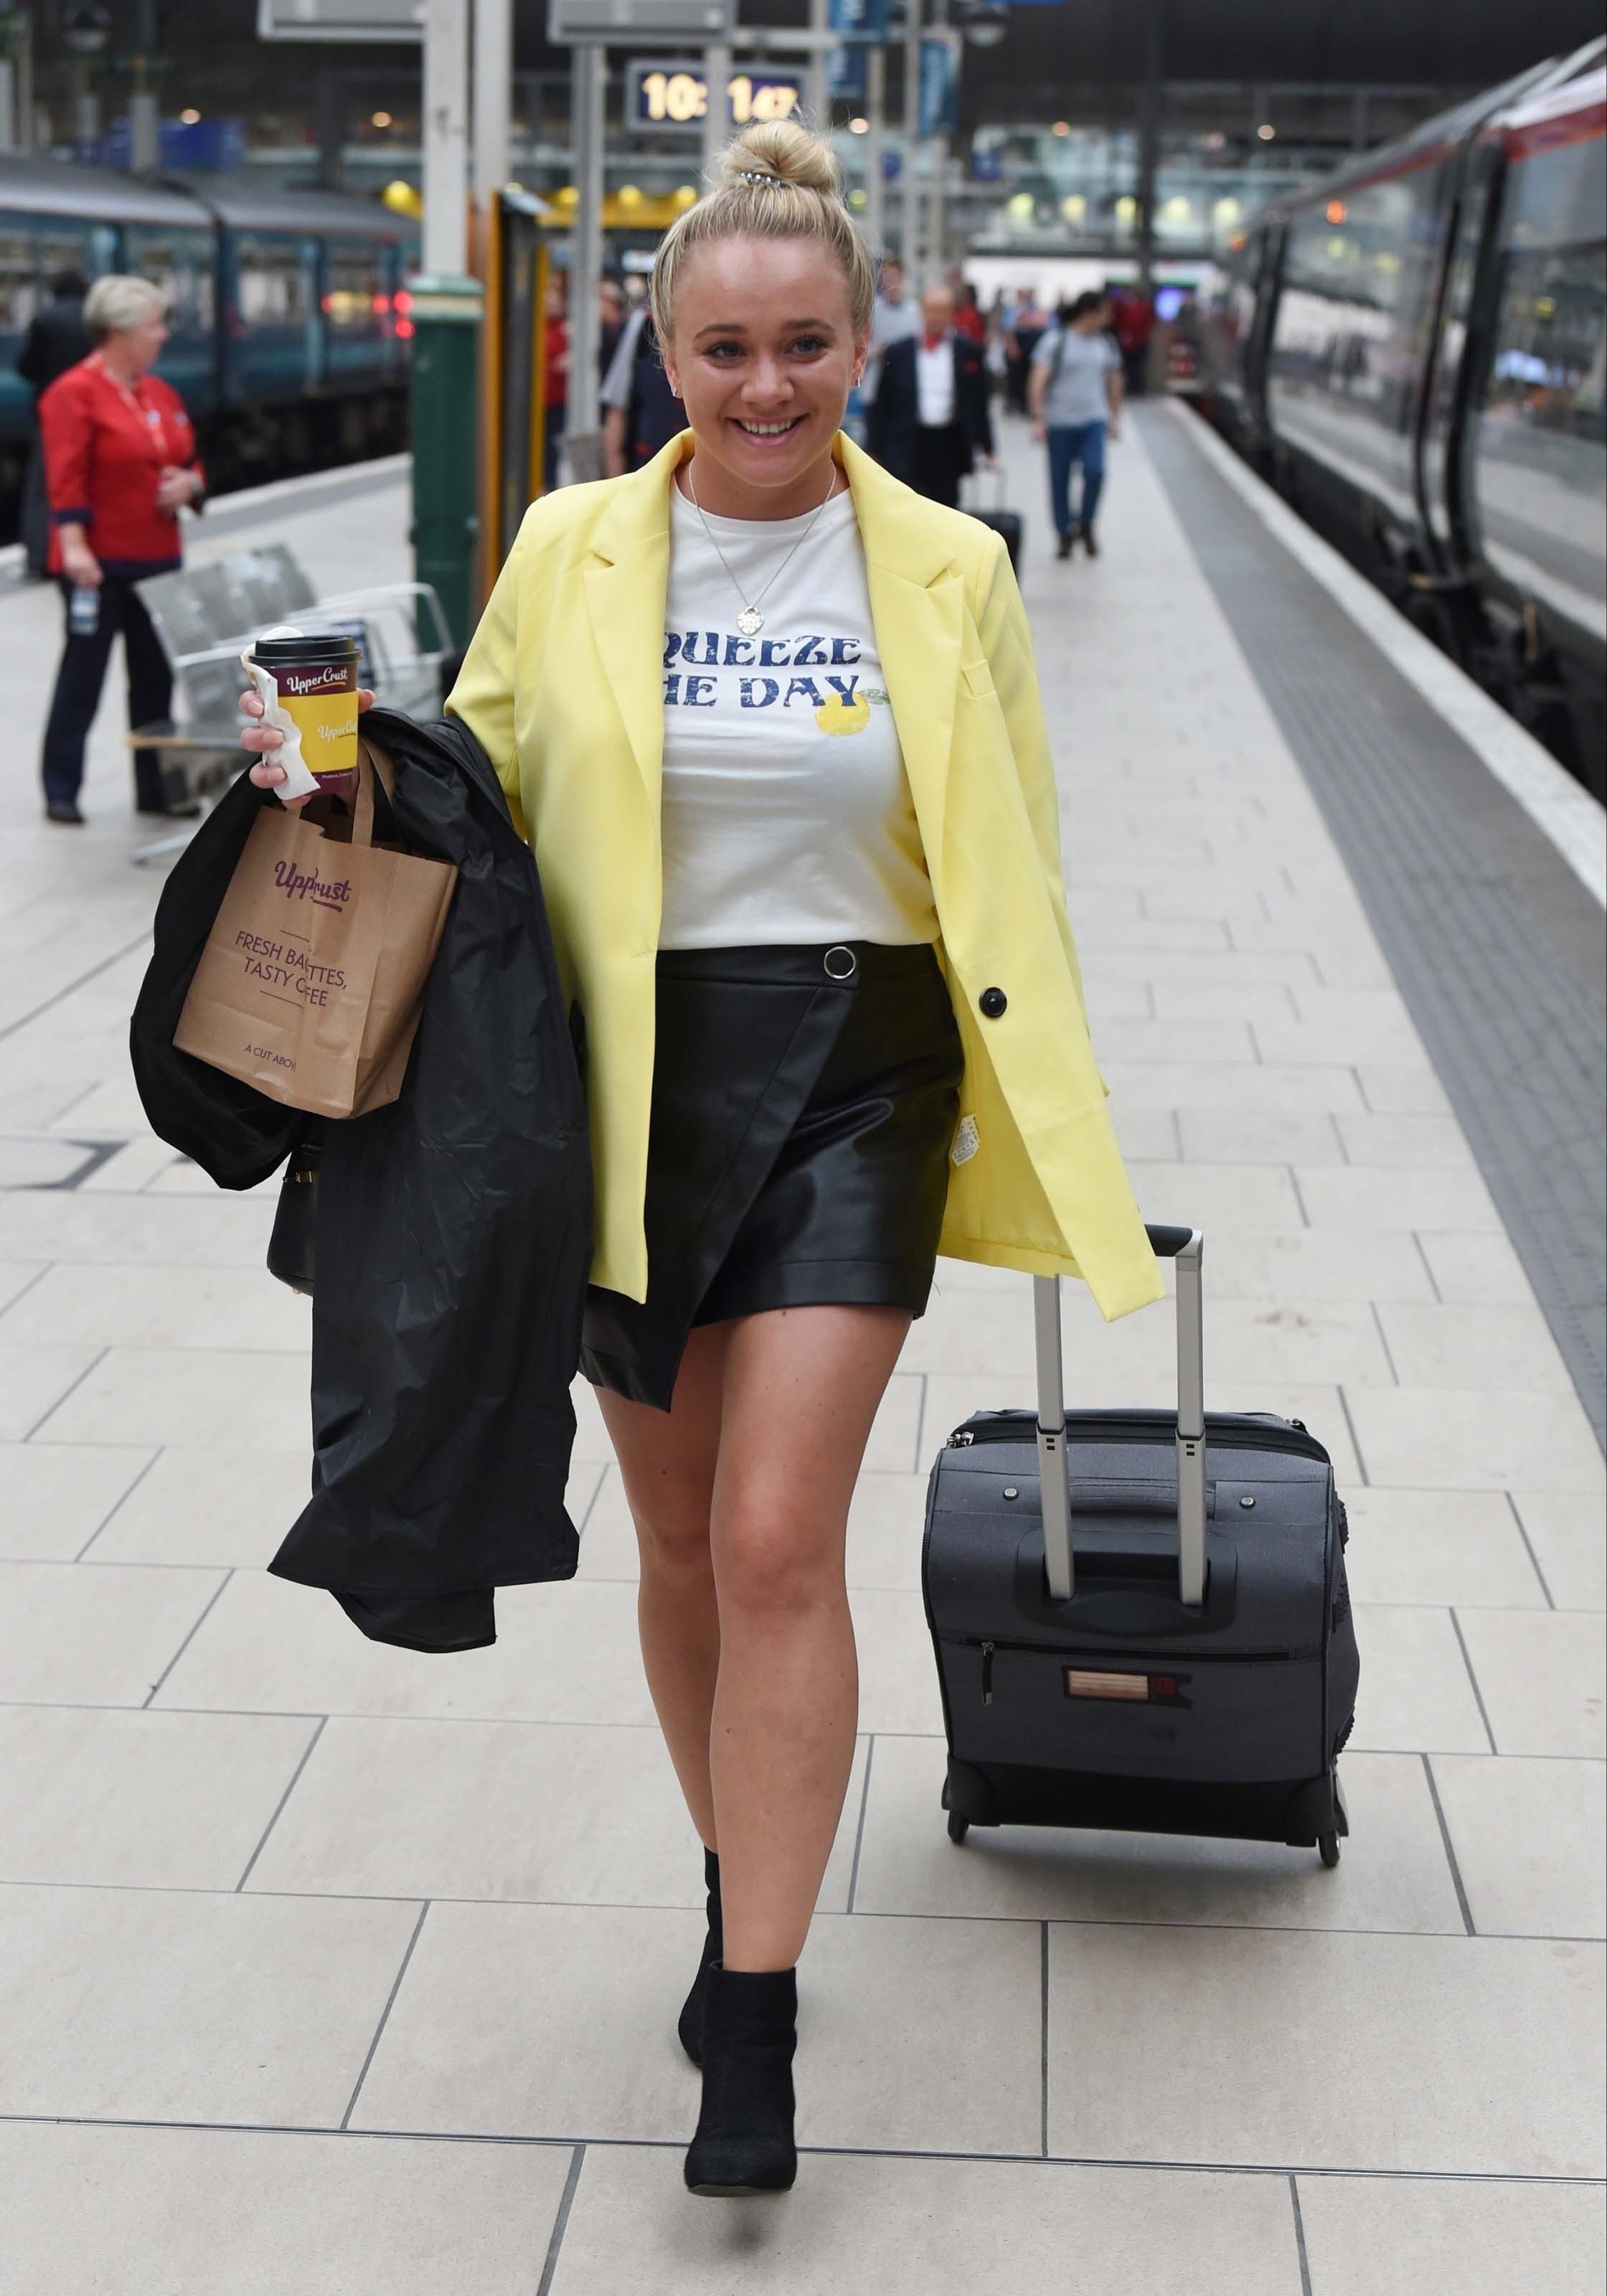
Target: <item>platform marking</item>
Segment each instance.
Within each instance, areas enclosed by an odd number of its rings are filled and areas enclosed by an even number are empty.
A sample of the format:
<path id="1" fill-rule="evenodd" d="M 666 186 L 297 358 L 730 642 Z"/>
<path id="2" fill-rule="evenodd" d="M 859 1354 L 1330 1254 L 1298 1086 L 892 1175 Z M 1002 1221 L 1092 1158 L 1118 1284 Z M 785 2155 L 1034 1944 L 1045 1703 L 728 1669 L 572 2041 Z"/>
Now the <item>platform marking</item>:
<path id="1" fill-rule="evenodd" d="M 1599 903 L 1607 907 L 1607 812 L 1563 766 L 1448 657 L 1419 631 L 1331 545 L 1307 525 L 1205 422 L 1177 400 L 1167 401 L 1168 411 L 1253 512 L 1268 532 L 1301 563 L 1427 702 L 1464 741 L 1546 835 Z"/>

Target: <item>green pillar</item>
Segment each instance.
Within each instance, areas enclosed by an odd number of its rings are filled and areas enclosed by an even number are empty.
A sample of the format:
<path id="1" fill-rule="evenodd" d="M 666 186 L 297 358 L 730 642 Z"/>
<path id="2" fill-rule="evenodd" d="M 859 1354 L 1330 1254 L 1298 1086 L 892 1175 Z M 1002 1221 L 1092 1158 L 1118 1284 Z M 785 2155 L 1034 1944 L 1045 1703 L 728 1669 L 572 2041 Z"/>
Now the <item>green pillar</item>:
<path id="1" fill-rule="evenodd" d="M 470 276 L 423 275 L 412 282 L 410 315 L 414 327 L 411 368 L 411 426 L 414 459 L 414 542 L 416 580 L 432 585 L 439 598 L 455 647 L 466 646 L 473 624 L 473 569 L 479 527 L 477 437 L 478 369 L 482 299 L 480 283 Z"/>

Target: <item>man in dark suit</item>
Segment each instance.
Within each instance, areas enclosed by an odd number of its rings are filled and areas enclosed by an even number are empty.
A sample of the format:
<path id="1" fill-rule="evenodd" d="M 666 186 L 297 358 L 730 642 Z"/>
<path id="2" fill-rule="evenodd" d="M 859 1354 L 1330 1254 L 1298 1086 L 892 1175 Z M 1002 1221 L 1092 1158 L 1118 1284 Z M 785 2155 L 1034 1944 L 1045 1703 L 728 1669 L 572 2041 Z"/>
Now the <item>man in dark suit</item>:
<path id="1" fill-rule="evenodd" d="M 56 273 L 48 283 L 51 301 L 31 317 L 22 347 L 15 361 L 16 370 L 33 390 L 36 400 L 57 377 L 88 356 L 93 346 L 82 316 L 88 283 L 81 272 L 69 267 Z M 42 449 L 36 423 L 23 490 L 20 521 L 29 570 L 37 579 L 45 578 L 49 537 L 49 518 Z"/>
<path id="2" fill-rule="evenodd" d="M 890 346 L 885 353 L 879 388 L 868 415 L 868 450 L 891 472 L 932 500 L 956 507 L 960 480 L 971 472 L 979 455 L 991 463 L 995 455 L 988 379 L 982 348 L 953 330 L 954 299 L 947 288 L 931 288 L 922 298 L 922 332 Z"/>

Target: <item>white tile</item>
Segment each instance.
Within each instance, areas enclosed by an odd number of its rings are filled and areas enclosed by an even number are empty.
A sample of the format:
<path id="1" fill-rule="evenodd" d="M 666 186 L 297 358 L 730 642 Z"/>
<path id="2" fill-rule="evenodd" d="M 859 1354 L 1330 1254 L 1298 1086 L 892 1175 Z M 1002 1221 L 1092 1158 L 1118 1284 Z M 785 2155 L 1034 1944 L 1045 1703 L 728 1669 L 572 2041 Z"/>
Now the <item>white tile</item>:
<path id="1" fill-rule="evenodd" d="M 76 1140 L 45 1136 L 25 1137 L 0 1132 L 0 1190 L 53 1189 L 69 1185 L 95 1153 L 92 1145 Z"/>
<path id="2" fill-rule="evenodd" d="M 1192 982 L 1180 980 L 1156 982 L 1153 992 L 1157 1015 L 1163 1020 L 1185 1021 L 1226 1019 L 1253 1024 L 1270 1020 L 1287 1021 L 1295 1017 L 1288 988 L 1280 981 L 1257 983 L 1247 980 Z"/>
<path id="3" fill-rule="evenodd" d="M 1184 1157 L 1189 1164 L 1220 1163 L 1270 1167 L 1346 1161 L 1332 1117 L 1325 1113 L 1283 1116 L 1268 1111 L 1247 1111 L 1232 1105 L 1208 1109 L 1185 1109 L 1178 1111 Z M 1299 1226 L 1298 1205 L 1293 1221 L 1285 1224 Z"/>
<path id="4" fill-rule="evenodd" d="M 653 1720 L 635 1633 L 635 1586 L 578 1579 L 498 1590 L 496 1601 L 498 1643 L 488 1648 L 452 1653 L 449 1660 L 372 1642 L 361 1635 L 328 1594 L 255 1572 L 239 1572 L 166 1682 L 156 1703 L 165 1708 L 644 1724 Z"/>
<path id="5" fill-rule="evenodd" d="M 222 1572 L 201 1570 L 164 1570 L 49 1562 L 13 1562 L 0 1564 L 0 1700 L 140 1707 L 171 1661 L 222 1583 Z"/>
<path id="6" fill-rule="evenodd" d="M 1298 2296 L 1299 2278 L 1286 2185 L 1275 2179 L 1036 2163 L 805 2153 L 793 2193 L 750 2211 L 688 2206 L 676 2149 L 592 2147 L 580 2172 L 550 2296 L 914 2296 L 1045 2295 L 1067 2284 L 1068 2258 L 1076 2257 L 1075 2284 L 1088 2288 L 1186 2287 L 1193 2296 Z"/>
<path id="7" fill-rule="evenodd" d="M 875 1417 L 862 1463 L 866 1469 L 883 1472 L 909 1472 L 918 1467 L 917 1441 L 922 1406 L 922 1382 L 918 1376 L 901 1372 L 894 1373 Z"/>
<path id="8" fill-rule="evenodd" d="M 249 1345 L 251 1349 L 305 1352 L 311 1345 L 311 1302 L 257 1271 L 170 1267 L 59 1263 L 0 1319 L 0 1341 L 30 1345 L 54 1344 L 227 1351 Z"/>
<path id="9" fill-rule="evenodd" d="M 1300 2178 L 1298 2191 L 1314 2296 L 1419 2296 L 1425 2289 L 1456 2291 L 1456 2296 L 1598 2296 L 1607 2267 L 1602 2189 L 1555 2182 L 1316 2177 Z"/>
<path id="10" fill-rule="evenodd" d="M 1416 1167 L 1464 1169 L 1474 1161 L 1460 1124 L 1452 1117 L 1433 1115 L 1390 1115 L 1344 1113 L 1333 1119 L 1349 1161 L 1357 1166 Z"/>
<path id="11" fill-rule="evenodd" d="M 1604 1462 L 1589 1424 L 1577 1399 L 1497 1390 L 1357 1388 L 1349 1397 L 1357 1438 L 1370 1480 L 1387 1486 L 1597 1492 L 1603 1488 Z"/>
<path id="12" fill-rule="evenodd" d="M 314 1726 L 307 1720 L 254 1716 L 197 1716 L 49 1707 L 0 1708 L 0 1879 L 9 1882 L 87 1883 L 223 1890 L 234 1889 L 310 1742 Z"/>
<path id="13" fill-rule="evenodd" d="M 0 2128 L 0 2179 L 8 2190 L 7 2296 L 78 2296 L 114 2289 L 122 2296 L 270 2296 L 297 2292 L 384 2292 L 384 2296 L 438 2296 L 451 2287 L 476 2296 L 531 2296 L 533 2260 L 545 2258 L 570 2167 L 570 2151 L 256 2131 L 12 2124 Z"/>
<path id="14" fill-rule="evenodd" d="M 1442 1231 L 1502 1233 L 1504 1223 L 1478 1170 L 1314 1167 L 1297 1168 L 1296 1178 L 1313 1227 L 1366 1231 L 1411 1229 L 1423 1234 Z"/>
<path id="15" fill-rule="evenodd" d="M 941 1702 L 931 1638 L 918 1590 L 853 1588 L 849 1595 L 859 1664 L 859 1728 L 865 1733 L 890 1731 L 921 1735 L 943 1730 Z"/>
<path id="16" fill-rule="evenodd" d="M 148 1448 L 108 1447 L 75 1449 L 43 1445 L 0 1445 L 0 1557 L 17 1560 L 71 1561 L 91 1538 L 152 1456 Z"/>
<path id="17" fill-rule="evenodd" d="M 312 1456 L 308 1449 L 231 1450 L 220 1447 L 201 1449 L 166 1448 L 112 1513 L 86 1554 L 89 1562 L 195 1563 L 260 1569 L 266 1565 L 308 1500 Z M 83 1456 L 64 1447 L 56 1447 L 65 1456 Z"/>
<path id="18" fill-rule="evenodd" d="M 1050 1929 L 1049 2128 L 1051 2151 L 1085 2157 L 1472 2175 L 1600 2175 L 1602 1957 L 1595 1948 L 1505 1939 L 1056 1924 Z M 1323 2079 L 1312 2079 L 1310 2003 L 1322 2001 L 1324 2026 L 1344 2041 L 1324 2054 Z"/>
<path id="19" fill-rule="evenodd" d="M 1554 1603 L 1560 1609 L 1598 1611 L 1607 1608 L 1607 1508 L 1601 1495 L 1521 1491 L 1511 1495 Z"/>
<path id="20" fill-rule="evenodd" d="M 324 1894 L 701 1907 L 705 1899 L 701 1851 L 658 1727 L 334 1718 L 327 1726 L 250 1878 L 251 1890 Z M 822 1903 L 845 1908 L 860 1799 L 863 1744 L 857 1756 Z M 411 1811 L 406 1827 L 396 1824 L 397 1810 Z"/>
<path id="21" fill-rule="evenodd" d="M 1422 1056 L 1421 1042 L 1408 1019 L 1390 1016 L 1398 1001 L 1390 992 L 1381 992 L 1382 1013 L 1375 1020 L 1362 1014 L 1346 1018 L 1324 1004 L 1318 1017 L 1299 1022 L 1273 1021 L 1256 1024 L 1255 1036 L 1263 1059 L 1270 1063 L 1292 1064 L 1373 1062 L 1407 1062 Z M 1296 992 L 1303 1014 L 1315 996 L 1313 991 Z"/>
<path id="22" fill-rule="evenodd" d="M 1160 1224 L 1187 1224 L 1207 1231 L 1261 1221 L 1270 1227 L 1294 1228 L 1302 1225 L 1300 1202 L 1288 1170 L 1259 1164 L 1178 1163 L 1128 1166 L 1128 1176 L 1145 1220 Z"/>
<path id="23" fill-rule="evenodd" d="M 43 1271 L 43 1263 L 16 1261 L 0 1264 L 0 1310 L 8 1306 L 39 1278 Z"/>
<path id="24" fill-rule="evenodd" d="M 8 1888 L 0 1890 L 0 2019 L 8 2040 L 0 2065 L 0 2113 L 22 2115 L 335 2127 L 345 2111 L 419 1915 L 415 1905 L 258 1898 L 172 1890 Z"/>
<path id="25" fill-rule="evenodd" d="M 168 1201 L 144 1195 L 135 1198 L 93 1195 L 78 1191 L 42 1195 L 0 1195 L 0 1259 L 24 1258 L 141 1264 L 261 1267 L 273 1218 L 273 1205 L 260 1199 L 248 1203 L 222 1196 L 201 1202 Z"/>
<path id="26" fill-rule="evenodd" d="M 91 1346 L 40 1346 L 0 1342 L 0 1441 L 20 1442 L 29 1437 L 94 1363 L 98 1350 Z"/>
<path id="27" fill-rule="evenodd" d="M 1449 1610 L 1356 1603 L 1354 1615 L 1361 1666 L 1355 1730 L 1349 1745 L 1357 1751 L 1488 1752 L 1490 1745 Z"/>
<path id="28" fill-rule="evenodd" d="M 1607 1755 L 1607 1658 L 1599 1620 L 1589 1612 L 1471 1610 L 1457 1615 L 1498 1754 L 1602 1758 Z"/>
<path id="29" fill-rule="evenodd" d="M 1169 1110 L 1130 1108 L 1114 1112 L 1119 1145 L 1125 1159 L 1151 1162 L 1177 1160 L 1178 1144 L 1174 1119 Z"/>
<path id="30" fill-rule="evenodd" d="M 1425 1231 L 1420 1242 L 1440 1299 L 1451 1303 L 1534 1305 L 1534 1292 L 1529 1277 L 1505 1233 L 1443 1234 Z"/>
<path id="31" fill-rule="evenodd" d="M 1230 1298 L 1272 1298 L 1302 1308 L 1327 1300 L 1358 1301 L 1433 1299 L 1430 1275 L 1412 1234 L 1345 1233 L 1300 1228 L 1270 1234 L 1256 1226 L 1216 1229 L 1207 1237 L 1204 1280 L 1209 1303 Z"/>
<path id="32" fill-rule="evenodd" d="M 1129 1107 L 1180 1109 L 1220 1104 L 1226 1081 L 1234 1104 L 1242 1111 L 1265 1111 L 1274 1115 L 1321 1115 L 1331 1111 L 1359 1110 L 1363 1105 L 1353 1070 L 1339 1066 L 1247 1065 L 1233 1069 L 1227 1080 L 1221 1068 L 1196 1062 L 1130 1062 L 1119 1057 L 1119 1047 L 1101 1055 L 1101 1069 L 1111 1088 L 1113 1115 Z"/>
<path id="33" fill-rule="evenodd" d="M 117 1193 L 139 1193 L 176 1161 L 176 1153 L 168 1144 L 149 1134 L 142 1134 L 124 1143 L 106 1161 L 84 1177 L 80 1186 L 94 1192 Z"/>
<path id="34" fill-rule="evenodd" d="M 1575 1386 L 1542 1311 L 1533 1306 L 1419 1303 L 1382 1303 L 1378 1312 L 1398 1378 L 1403 1387 L 1504 1389 L 1572 1398 Z"/>
<path id="35" fill-rule="evenodd" d="M 1505 1493 L 1486 1491 L 1393 1490 L 1352 1484 L 1344 1494 L 1351 1534 L 1346 1566 L 1353 1598 L 1370 1603 L 1547 1608 L 1546 1595 Z"/>
<path id="36" fill-rule="evenodd" d="M 1193 1018 L 1127 1021 L 1111 1032 L 1107 1049 L 1126 1062 L 1156 1062 L 1208 1063 L 1231 1069 L 1256 1062 L 1257 1054 L 1248 1024 L 1242 1018 Z M 1219 1089 L 1231 1095 L 1233 1077 L 1223 1076 Z"/>
<path id="37" fill-rule="evenodd" d="M 1422 1762 L 1416 1755 L 1344 1754 L 1341 1769 L 1352 1832 L 1336 1869 L 1324 1868 L 1316 1850 L 1272 1843 L 1024 1826 L 972 1827 L 961 1846 L 951 1843 L 939 1801 L 947 1767 L 944 1740 L 883 1735 L 874 1741 L 854 1910 L 862 1913 L 1364 1931 L 1412 1931 L 1462 1934 L 1463 1923 Z"/>
<path id="38" fill-rule="evenodd" d="M 1388 1062 L 1364 1059 L 1357 1063 L 1356 1071 L 1367 1109 L 1380 1115 L 1450 1115 L 1450 1104 L 1432 1068 L 1424 1061 Z"/>
<path id="39" fill-rule="evenodd" d="M 271 1448 L 293 1448 L 307 1441 L 310 1423 L 309 1376 L 307 1361 L 299 1354 L 145 1347 L 110 1349 L 38 1429 L 37 1439 L 61 1442 L 138 1442 L 199 1447 L 262 1445 Z M 92 1359 L 90 1350 L 50 1350 Z"/>
<path id="40" fill-rule="evenodd" d="M 918 1589 L 929 1475 L 867 1472 L 859 1477 L 849 1508 L 847 1545 L 848 1584 L 856 1588 Z"/>
<path id="41" fill-rule="evenodd" d="M 1437 1756 L 1431 1760 L 1434 1778 L 1475 1929 L 1480 1933 L 1598 1939 L 1607 1933 L 1607 1767 L 1594 1760 Z"/>

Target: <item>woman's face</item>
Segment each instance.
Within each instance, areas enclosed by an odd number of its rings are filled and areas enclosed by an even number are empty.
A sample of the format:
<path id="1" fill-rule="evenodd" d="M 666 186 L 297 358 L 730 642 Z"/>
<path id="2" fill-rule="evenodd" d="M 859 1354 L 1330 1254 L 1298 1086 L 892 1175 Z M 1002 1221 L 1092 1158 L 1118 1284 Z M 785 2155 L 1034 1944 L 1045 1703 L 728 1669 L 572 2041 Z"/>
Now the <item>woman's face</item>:
<path id="1" fill-rule="evenodd" d="M 737 238 L 708 243 L 693 250 L 677 275 L 673 333 L 664 361 L 672 387 L 683 401 L 698 450 L 697 491 L 707 507 L 716 507 L 710 480 L 725 481 L 721 492 L 756 498 L 750 515 L 790 515 L 789 494 L 812 492 L 841 422 L 850 386 L 863 368 L 867 337 L 854 332 L 846 276 L 820 241 Z"/>
<path id="2" fill-rule="evenodd" d="M 111 331 L 107 339 L 107 347 L 111 352 L 114 363 L 143 373 L 153 366 L 168 336 L 165 316 L 157 310 L 135 325 Z"/>

